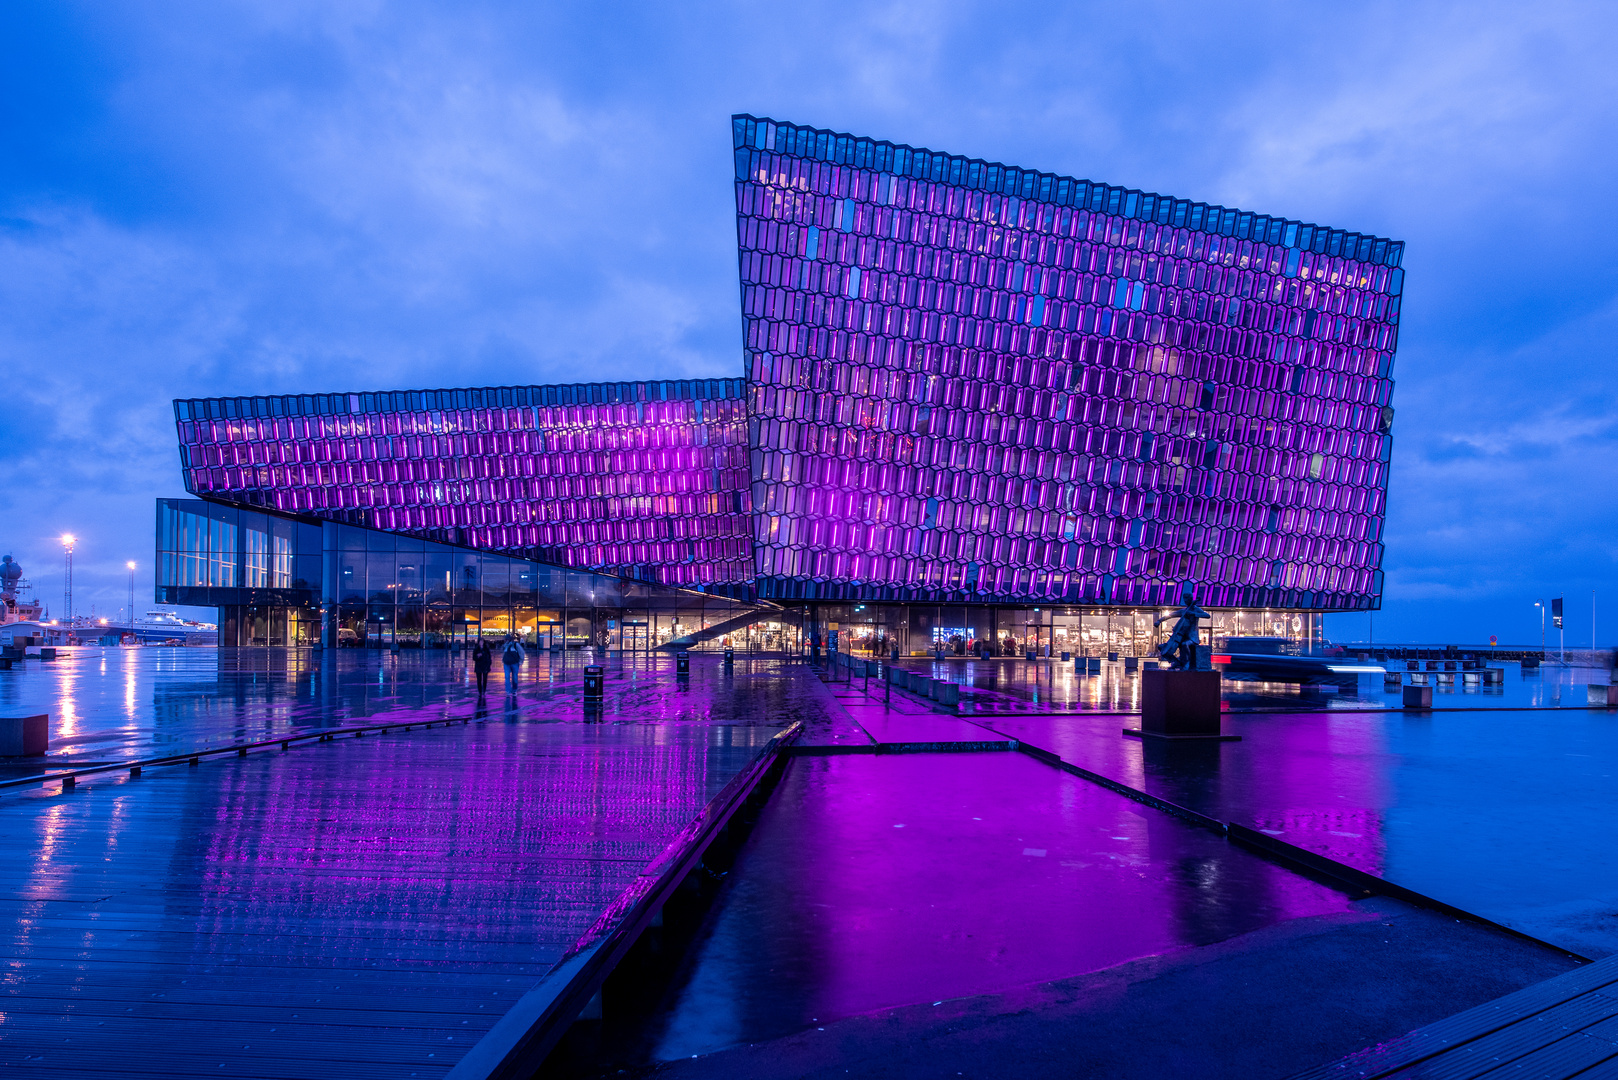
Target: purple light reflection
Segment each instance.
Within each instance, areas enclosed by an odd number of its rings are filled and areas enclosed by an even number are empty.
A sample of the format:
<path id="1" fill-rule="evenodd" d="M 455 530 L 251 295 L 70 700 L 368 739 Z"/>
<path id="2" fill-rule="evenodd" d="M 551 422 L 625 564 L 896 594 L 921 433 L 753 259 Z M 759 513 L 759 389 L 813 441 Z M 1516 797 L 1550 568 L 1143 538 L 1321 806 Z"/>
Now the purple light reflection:
<path id="1" fill-rule="evenodd" d="M 807 1025 L 895 1006 L 983 994 L 1102 969 L 1187 946 L 1205 945 L 1293 918 L 1348 910 L 1348 898 L 1179 821 L 1016 753 L 803 756 L 794 760 L 732 872 L 732 885 L 670 1019 L 658 1057 L 670 1059 L 799 1030 Z"/>

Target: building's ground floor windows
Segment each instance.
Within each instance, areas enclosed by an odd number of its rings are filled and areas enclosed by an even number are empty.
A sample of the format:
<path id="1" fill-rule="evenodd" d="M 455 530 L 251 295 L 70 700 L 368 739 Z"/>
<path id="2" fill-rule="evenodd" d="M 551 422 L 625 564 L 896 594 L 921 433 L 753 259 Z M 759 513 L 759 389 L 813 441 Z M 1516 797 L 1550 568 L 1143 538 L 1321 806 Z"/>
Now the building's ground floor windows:
<path id="1" fill-rule="evenodd" d="M 226 646 L 316 647 L 321 644 L 322 624 L 318 609 L 283 606 L 237 605 L 218 608 L 219 645 Z"/>
<path id="2" fill-rule="evenodd" d="M 334 647 L 412 650 L 468 647 L 481 638 L 502 642 L 508 634 L 532 648 L 548 651 L 591 649 L 644 653 L 736 620 L 745 609 L 728 600 L 716 599 L 710 603 L 698 600 L 673 609 L 489 607 L 341 604 L 324 614 L 316 607 L 225 606 L 218 608 L 221 646 L 319 647 L 328 642 Z M 746 651 L 790 651 L 802 648 L 802 629 L 788 618 L 771 619 L 763 612 L 758 621 L 717 634 L 692 646 L 698 649 L 731 647 Z"/>
<path id="3" fill-rule="evenodd" d="M 859 654 L 914 656 L 938 655 L 1051 656 L 1153 656 L 1171 633 L 1175 620 L 1165 617 L 1173 608 L 1010 607 L 864 604 L 821 604 L 804 608 L 805 626 L 817 627 L 828 646 Z M 1220 646 L 1231 637 L 1281 638 L 1288 648 L 1305 648 L 1320 641 L 1320 615 L 1306 612 L 1211 608 L 1202 629 L 1203 643 Z"/>

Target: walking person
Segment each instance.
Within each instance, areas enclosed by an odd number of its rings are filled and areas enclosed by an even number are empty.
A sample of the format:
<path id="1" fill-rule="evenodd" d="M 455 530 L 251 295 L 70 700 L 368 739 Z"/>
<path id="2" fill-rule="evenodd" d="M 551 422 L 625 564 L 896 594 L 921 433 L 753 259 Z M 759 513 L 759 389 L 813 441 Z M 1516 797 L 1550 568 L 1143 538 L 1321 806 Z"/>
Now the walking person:
<path id="1" fill-rule="evenodd" d="M 484 700 L 485 695 L 493 660 L 493 651 L 487 640 L 480 637 L 472 652 L 473 666 L 476 677 L 479 703 Z"/>
<path id="2" fill-rule="evenodd" d="M 522 646 L 514 636 L 507 634 L 502 650 L 502 660 L 505 670 L 507 696 L 516 696 L 518 688 L 518 669 L 525 658 Z"/>

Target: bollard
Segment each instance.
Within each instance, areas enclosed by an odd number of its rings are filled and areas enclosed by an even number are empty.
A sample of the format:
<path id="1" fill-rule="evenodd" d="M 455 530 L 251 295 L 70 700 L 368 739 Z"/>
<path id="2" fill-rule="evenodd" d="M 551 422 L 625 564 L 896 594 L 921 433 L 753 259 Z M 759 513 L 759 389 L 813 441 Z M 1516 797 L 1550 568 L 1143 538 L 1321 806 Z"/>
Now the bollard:
<path id="1" fill-rule="evenodd" d="M 1129 656 L 1124 658 L 1124 668 L 1126 672 L 1132 672 L 1138 670 L 1138 658 L 1134 656 Z"/>
<path id="2" fill-rule="evenodd" d="M 600 703 L 604 696 L 604 668 L 599 665 L 589 665 L 584 668 L 584 699 L 587 704 Z"/>
<path id="3" fill-rule="evenodd" d="M 678 675 L 688 675 L 690 668 L 689 651 L 681 650 L 676 653 L 676 670 Z"/>
<path id="4" fill-rule="evenodd" d="M 19 717 L 0 717 L 0 756 L 32 756 L 43 755 L 48 752 L 48 713 Z"/>
<path id="5" fill-rule="evenodd" d="M 1407 664 L 1407 670 L 1413 672 L 1420 670 L 1420 666 L 1419 661 L 1411 660 L 1406 662 Z"/>
<path id="6" fill-rule="evenodd" d="M 1037 654 L 1036 650 L 1032 648 L 1025 649 L 1025 660 L 1029 661 L 1033 661 L 1037 658 Z"/>
<path id="7" fill-rule="evenodd" d="M 1500 668 L 1486 667 L 1482 669 L 1483 685 L 1503 685 L 1504 679 L 1504 669 Z"/>
<path id="8" fill-rule="evenodd" d="M 1060 655 L 1061 661 L 1068 662 L 1071 658 L 1070 651 L 1062 651 Z"/>
<path id="9" fill-rule="evenodd" d="M 937 704 L 951 708 L 958 706 L 960 688 L 958 684 L 945 680 L 934 680 L 934 692 L 933 697 Z"/>
<path id="10" fill-rule="evenodd" d="M 1116 652 L 1109 652 L 1107 655 L 1107 663 L 1117 663 L 1120 655 Z"/>
<path id="11" fill-rule="evenodd" d="M 1402 673 L 1395 670 L 1384 671 L 1384 685 L 1387 690 L 1402 685 Z"/>
<path id="12" fill-rule="evenodd" d="M 1408 710 L 1430 710 L 1432 705 L 1432 686 L 1423 686 L 1411 685 L 1403 687 L 1403 709 Z"/>

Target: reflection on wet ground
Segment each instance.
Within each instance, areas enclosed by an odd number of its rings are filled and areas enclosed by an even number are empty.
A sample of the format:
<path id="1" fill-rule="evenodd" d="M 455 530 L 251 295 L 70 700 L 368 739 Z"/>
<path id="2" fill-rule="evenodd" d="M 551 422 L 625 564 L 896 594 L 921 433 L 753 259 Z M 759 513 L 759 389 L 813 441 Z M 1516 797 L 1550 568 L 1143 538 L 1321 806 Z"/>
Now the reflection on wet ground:
<path id="1" fill-rule="evenodd" d="M 7 976 L 0 988 L 0 1073 L 74 1077 L 128 1075 L 133 1045 L 153 1075 L 442 1076 L 567 949 L 811 696 L 803 691 L 806 669 L 756 660 L 727 674 L 716 664 L 696 664 L 688 680 L 644 666 L 616 670 L 604 709 L 588 717 L 568 679 L 534 680 L 510 709 L 497 692 L 484 709 L 429 663 L 390 669 L 375 656 L 337 657 L 339 715 L 326 719 L 309 670 L 273 678 L 215 668 L 208 654 L 185 654 L 186 665 L 153 670 L 144 651 L 131 650 L 125 676 L 152 703 L 126 712 L 87 664 L 37 674 L 72 692 L 53 715 L 70 714 L 81 735 L 109 734 L 104 745 L 136 752 L 160 739 L 192 745 L 359 715 L 425 718 L 448 710 L 471 724 L 313 743 L 144 772 L 97 775 L 70 792 L 42 786 L 6 791 L 0 802 L 0 949 Z"/>
<path id="2" fill-rule="evenodd" d="M 654 1057 L 669 1061 L 881 1008 L 979 994 L 1105 968 L 1132 959 L 1219 941 L 1288 919 L 1347 909 L 1348 898 L 1235 847 L 1216 836 L 1014 752 L 848 756 L 795 758 L 732 871 L 707 937 L 694 953 L 689 977 L 656 1031 Z"/>
<path id="3" fill-rule="evenodd" d="M 1618 712 L 1603 710 L 1528 711 L 1509 709 L 1425 714 L 1391 712 L 1229 713 L 1224 730 L 1242 736 L 1242 742 L 1175 744 L 1121 737 L 1118 718 L 1094 716 L 980 718 L 985 728 L 1054 752 L 1087 769 L 1221 820 L 1240 822 L 1587 956 L 1618 954 L 1618 863 L 1612 859 L 1607 824 L 1618 812 Z"/>
<path id="4" fill-rule="evenodd" d="M 413 652 L 160 648 L 80 648 L 54 661 L 29 660 L 0 675 L 0 715 L 51 714 L 51 760 L 59 764 L 125 760 L 268 739 L 300 730 L 326 728 L 373 717 L 410 714 L 429 719 L 469 715 L 478 707 L 475 680 L 466 657 L 442 652 Z M 609 721 L 751 723 L 763 715 L 782 727 L 803 716 L 805 696 L 786 694 L 782 659 L 739 657 L 729 670 L 711 658 L 697 658 L 688 680 L 672 681 L 676 661 L 666 654 L 594 655 L 577 653 L 531 653 L 521 669 L 517 714 L 528 719 L 571 719 L 581 713 L 583 666 L 600 662 L 609 676 L 601 717 Z M 501 666 L 496 662 L 484 708 L 507 714 Z M 27 766 L 0 764 L 0 777 L 33 771 Z"/>
<path id="5" fill-rule="evenodd" d="M 943 660 L 905 659 L 898 666 L 961 685 L 961 715 L 1139 711 L 1139 672 L 1128 670 L 1124 662 L 1101 661 L 1098 674 L 1081 673 L 1073 661 L 1045 660 L 948 658 Z M 1586 703 L 1585 684 L 1609 682 L 1611 675 L 1603 670 L 1547 665 L 1539 671 L 1523 672 L 1517 664 L 1504 665 L 1504 685 L 1466 684 L 1462 673 L 1423 673 L 1434 689 L 1434 708 L 1550 708 L 1583 707 Z M 1381 675 L 1342 675 L 1337 683 L 1303 686 L 1226 677 L 1221 694 L 1228 709 L 1381 709 L 1402 707 L 1402 688 L 1387 688 Z M 1402 672 L 1403 683 L 1410 683 L 1410 673 Z"/>
<path id="6" fill-rule="evenodd" d="M 1122 737 L 1122 712 L 1138 706 L 1139 677 L 1118 667 L 1088 678 L 1046 661 L 908 663 L 964 684 L 962 717 L 849 678 L 823 686 L 804 664 L 782 658 L 694 656 L 684 677 L 669 656 L 608 657 L 604 703 L 585 707 L 581 655 L 530 655 L 516 700 L 505 699 L 498 668 L 481 706 L 464 659 L 443 654 L 87 648 L 0 672 L 0 715 L 50 712 L 55 761 L 127 760 L 373 720 L 473 719 L 474 725 L 315 745 L 89 782 L 73 792 L 39 786 L 0 796 L 0 911 L 12 979 L 0 989 L 9 1035 L 0 1052 L 52 1053 L 61 1073 L 112 1072 L 129 1039 L 158 1024 L 178 1050 L 169 1075 L 218 1070 L 217 1051 L 293 1039 L 316 1055 L 278 1075 L 330 1074 L 327 1038 L 364 1050 L 344 1075 L 441 1075 L 514 991 L 525 988 L 777 729 L 802 721 L 801 749 L 832 756 L 796 758 L 735 871 L 703 955 L 657 1035 L 665 1055 L 685 1054 L 858 1011 L 1064 976 L 1340 907 L 1343 898 L 1164 815 L 1002 747 L 1014 739 L 1216 818 L 1244 823 L 1589 956 L 1618 953 L 1618 880 L 1605 835 L 1618 804 L 1618 713 L 1554 707 L 1584 702 L 1571 688 L 1600 676 L 1555 670 L 1525 678 L 1512 667 L 1500 695 L 1453 693 L 1472 712 L 1391 713 L 1379 682 L 1313 711 L 1247 711 L 1238 695 L 1225 722 L 1242 743 L 1166 745 Z M 889 754 L 899 744 L 973 752 Z"/>

